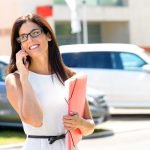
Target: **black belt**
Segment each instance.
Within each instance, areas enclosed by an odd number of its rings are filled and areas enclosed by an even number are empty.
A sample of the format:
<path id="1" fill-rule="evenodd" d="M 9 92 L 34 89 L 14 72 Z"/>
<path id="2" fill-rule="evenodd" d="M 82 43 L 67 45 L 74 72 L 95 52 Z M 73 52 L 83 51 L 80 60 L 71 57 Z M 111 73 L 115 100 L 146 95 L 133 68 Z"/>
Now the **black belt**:
<path id="1" fill-rule="evenodd" d="M 65 134 L 61 134 L 63 135 L 55 136 L 46 136 L 32 135 L 28 135 L 28 138 L 43 138 L 46 139 L 44 138 L 48 139 L 50 145 L 51 144 L 52 144 L 57 140 L 65 138 Z"/>

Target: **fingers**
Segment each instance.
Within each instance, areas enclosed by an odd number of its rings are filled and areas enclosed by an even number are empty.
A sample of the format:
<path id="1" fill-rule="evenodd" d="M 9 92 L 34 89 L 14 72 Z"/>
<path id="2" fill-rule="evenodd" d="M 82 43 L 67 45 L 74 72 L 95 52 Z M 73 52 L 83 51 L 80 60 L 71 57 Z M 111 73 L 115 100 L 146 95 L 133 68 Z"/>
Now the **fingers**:
<path id="1" fill-rule="evenodd" d="M 78 112 L 72 112 L 71 110 L 70 114 L 71 116 L 78 115 L 79 115 Z"/>
<path id="2" fill-rule="evenodd" d="M 76 125 L 72 122 L 70 122 L 64 121 L 64 127 L 68 130 L 73 130 L 77 129 Z"/>
<path id="3" fill-rule="evenodd" d="M 24 50 L 20 50 L 20 51 L 16 53 L 16 57 L 24 57 L 28 56 L 27 52 Z"/>
<path id="4" fill-rule="evenodd" d="M 25 66 L 27 70 L 29 66 L 29 62 L 27 61 L 27 57 L 25 58 L 23 58 L 23 63 Z"/>
<path id="5" fill-rule="evenodd" d="M 69 115 L 67 116 L 65 116 L 63 117 L 64 127 L 69 130 L 74 130 L 78 128 L 80 123 L 80 118 L 78 114 L 73 112 Z"/>
<path id="6" fill-rule="evenodd" d="M 26 50 L 20 50 L 20 51 L 16 53 L 16 63 L 21 63 L 19 62 L 23 63 L 23 59 L 27 59 L 25 58 L 29 55 L 24 51 Z"/>
<path id="7" fill-rule="evenodd" d="M 17 52 L 16 55 L 16 65 L 18 70 L 21 74 L 26 76 L 27 78 L 28 72 L 29 62 L 26 61 L 28 54 L 25 50 L 21 50 Z"/>

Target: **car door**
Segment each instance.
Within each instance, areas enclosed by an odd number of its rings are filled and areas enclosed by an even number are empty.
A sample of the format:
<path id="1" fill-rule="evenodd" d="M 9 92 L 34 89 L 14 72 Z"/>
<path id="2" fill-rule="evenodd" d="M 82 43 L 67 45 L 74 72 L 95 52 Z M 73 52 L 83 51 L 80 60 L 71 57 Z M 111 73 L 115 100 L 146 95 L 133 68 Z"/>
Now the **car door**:
<path id="1" fill-rule="evenodd" d="M 125 52 L 114 52 L 116 53 L 112 53 L 119 58 L 122 66 L 122 68 L 115 68 L 116 71 L 115 72 L 116 81 L 114 85 L 115 92 L 112 98 L 113 98 L 115 103 L 119 105 L 122 105 L 128 107 L 150 107 L 150 91 L 149 93 L 150 85 L 150 74 L 144 71 L 143 71 L 142 67 L 148 63 L 142 58 L 138 55 L 133 53 Z M 115 63 L 117 60 L 118 59 L 114 59 Z"/>

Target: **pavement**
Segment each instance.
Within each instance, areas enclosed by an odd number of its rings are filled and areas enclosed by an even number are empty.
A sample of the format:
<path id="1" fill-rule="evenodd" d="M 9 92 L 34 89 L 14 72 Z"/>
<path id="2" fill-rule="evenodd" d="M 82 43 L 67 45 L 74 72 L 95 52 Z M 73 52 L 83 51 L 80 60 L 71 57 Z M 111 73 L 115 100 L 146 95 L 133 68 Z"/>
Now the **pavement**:
<path id="1" fill-rule="evenodd" d="M 18 143 L 20 144 L 10 144 L 4 145 L 0 145 L 0 150 L 10 150 L 11 149 L 12 150 L 21 149 L 23 145 L 23 143 Z"/>
<path id="2" fill-rule="evenodd" d="M 132 116 L 123 115 L 121 116 L 113 116 L 112 119 L 98 126 L 101 126 L 101 128 L 105 128 L 113 131 L 114 132 L 114 136 L 110 136 L 102 138 L 96 138 L 88 140 L 83 140 L 79 143 L 78 148 L 84 150 L 108 150 L 150 150 L 150 141 L 149 143 L 150 135 L 150 115 L 136 116 L 130 115 Z M 94 149 L 93 147 L 94 145 Z"/>

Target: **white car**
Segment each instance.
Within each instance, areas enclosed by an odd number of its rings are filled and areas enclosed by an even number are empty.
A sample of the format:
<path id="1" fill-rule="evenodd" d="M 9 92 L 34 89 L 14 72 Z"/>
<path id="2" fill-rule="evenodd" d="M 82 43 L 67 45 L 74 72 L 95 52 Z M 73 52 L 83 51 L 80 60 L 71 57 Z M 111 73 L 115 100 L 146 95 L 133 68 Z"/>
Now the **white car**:
<path id="1" fill-rule="evenodd" d="M 113 107 L 120 108 L 150 108 L 150 55 L 141 48 L 135 45 L 129 44 L 113 44 L 105 43 L 103 44 L 86 44 L 68 45 L 60 46 L 60 50 L 65 64 L 73 68 L 78 71 L 82 71 L 88 74 L 88 86 L 101 91 L 105 91 L 108 98 L 108 105 Z"/>

